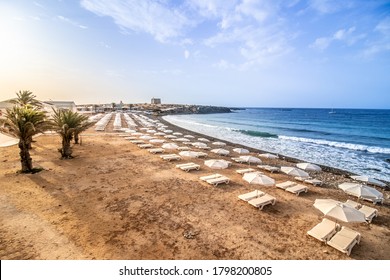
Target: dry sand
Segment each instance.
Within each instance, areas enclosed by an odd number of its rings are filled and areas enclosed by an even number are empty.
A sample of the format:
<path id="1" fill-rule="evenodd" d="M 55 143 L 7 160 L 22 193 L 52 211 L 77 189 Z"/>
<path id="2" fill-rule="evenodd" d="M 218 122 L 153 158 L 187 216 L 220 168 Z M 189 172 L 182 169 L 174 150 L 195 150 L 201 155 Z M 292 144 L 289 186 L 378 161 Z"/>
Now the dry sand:
<path id="1" fill-rule="evenodd" d="M 309 192 L 297 196 L 279 189 L 247 184 L 235 170 L 248 165 L 235 163 L 227 169 L 217 171 L 231 178 L 230 184 L 215 187 L 199 180 L 199 177 L 217 172 L 203 165 L 204 159 L 182 159 L 181 163 L 190 161 L 201 164 L 201 170 L 187 173 L 175 168 L 176 162 L 167 162 L 114 133 L 99 133 L 89 130 L 82 137 L 82 145 L 74 145 L 74 160 L 61 160 L 57 151 L 61 141 L 57 135 L 38 136 L 31 152 L 34 167 L 43 167 L 44 171 L 34 174 L 17 174 L 20 167 L 18 146 L 0 147 L 0 259 L 87 259 L 172 259 L 189 260 L 222 259 L 245 260 L 259 259 L 316 260 L 363 259 L 390 260 L 390 211 L 387 191 L 385 205 L 376 205 L 380 215 L 370 224 L 347 224 L 362 234 L 361 244 L 355 246 L 350 257 L 307 235 L 307 231 L 322 220 L 322 214 L 312 206 L 315 198 L 331 198 L 343 201 L 352 198 L 334 187 L 339 182 L 347 180 L 345 176 L 323 172 L 319 177 L 327 182 L 324 187 L 309 186 Z M 259 189 L 277 198 L 275 206 L 267 206 L 261 211 L 238 199 L 237 195 Z M 292 179 L 285 174 L 268 174 L 279 182 Z M 289 165 L 293 163 L 279 161 L 272 164 Z M 224 158 L 210 153 L 208 158 Z M 362 203 L 374 207 L 368 201 Z"/>

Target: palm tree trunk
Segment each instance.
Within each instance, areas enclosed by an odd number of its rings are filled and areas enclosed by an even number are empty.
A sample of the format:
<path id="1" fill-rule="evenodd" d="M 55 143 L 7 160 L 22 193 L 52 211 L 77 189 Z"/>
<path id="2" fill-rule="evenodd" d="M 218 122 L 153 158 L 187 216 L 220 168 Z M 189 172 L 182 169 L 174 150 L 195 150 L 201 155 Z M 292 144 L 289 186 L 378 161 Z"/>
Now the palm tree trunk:
<path id="1" fill-rule="evenodd" d="M 22 171 L 24 173 L 28 173 L 32 172 L 32 159 L 29 152 L 29 147 L 28 149 L 29 144 L 24 141 L 20 140 L 19 143 L 20 155 Z"/>
<path id="2" fill-rule="evenodd" d="M 79 144 L 79 134 L 78 133 L 74 133 L 74 140 L 75 144 Z"/>
<path id="3" fill-rule="evenodd" d="M 71 139 L 71 138 L 69 139 L 65 137 L 64 137 L 62 141 L 62 149 L 59 149 L 59 150 L 61 154 L 62 158 L 69 159 L 69 158 L 73 158 L 72 156 Z"/>

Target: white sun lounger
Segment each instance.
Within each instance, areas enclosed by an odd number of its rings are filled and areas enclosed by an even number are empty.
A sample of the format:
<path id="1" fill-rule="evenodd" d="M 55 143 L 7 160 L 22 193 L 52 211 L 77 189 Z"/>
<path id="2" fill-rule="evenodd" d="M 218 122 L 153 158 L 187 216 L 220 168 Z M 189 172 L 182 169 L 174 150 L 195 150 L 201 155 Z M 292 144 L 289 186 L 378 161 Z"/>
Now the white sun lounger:
<path id="1" fill-rule="evenodd" d="M 143 144 L 146 142 L 142 140 L 131 140 L 128 142 L 130 142 L 134 144 Z"/>
<path id="2" fill-rule="evenodd" d="M 360 243 L 361 235 L 361 234 L 348 228 L 343 226 L 340 231 L 337 232 L 327 243 L 327 244 L 336 249 L 342 252 L 347 254 L 349 256 L 351 253 L 352 249 L 355 245 Z"/>
<path id="3" fill-rule="evenodd" d="M 182 158 L 179 155 L 175 154 L 170 154 L 166 155 L 161 155 L 160 157 L 165 160 L 169 161 L 174 160 L 179 160 Z"/>
<path id="4" fill-rule="evenodd" d="M 299 196 L 299 194 L 303 192 L 307 193 L 308 189 L 308 187 L 304 185 L 300 184 L 297 184 L 297 185 L 286 188 L 285 190 L 292 193 L 297 194 L 295 195 Z"/>
<path id="5" fill-rule="evenodd" d="M 316 179 L 312 178 L 314 179 L 305 179 L 304 182 L 311 184 L 315 186 L 321 186 L 323 182 L 320 180 Z"/>
<path id="6" fill-rule="evenodd" d="M 258 210 L 262 210 L 264 206 L 269 205 L 269 204 L 274 205 L 276 202 L 276 198 L 268 194 L 263 194 L 265 195 L 249 200 L 248 203 L 258 208 L 260 209 Z"/>
<path id="7" fill-rule="evenodd" d="M 191 162 L 191 163 L 180 164 L 176 165 L 176 168 L 178 168 L 184 171 L 188 172 L 192 170 L 198 170 L 200 169 L 200 165 L 196 164 Z"/>
<path id="8" fill-rule="evenodd" d="M 215 186 L 217 186 L 219 184 L 226 183 L 224 184 L 229 184 L 230 180 L 228 177 L 222 175 L 219 177 L 215 178 L 206 180 L 206 182 Z"/>
<path id="9" fill-rule="evenodd" d="M 363 205 L 362 207 L 358 209 L 361 212 L 365 215 L 365 218 L 368 223 L 371 223 L 373 218 L 377 216 L 378 214 L 378 210 L 374 208 Z"/>
<path id="10" fill-rule="evenodd" d="M 362 208 L 361 207 L 362 205 L 357 202 L 356 202 L 352 200 L 347 200 L 344 204 L 348 205 L 356 209 Z"/>
<path id="11" fill-rule="evenodd" d="M 138 147 L 144 149 L 151 148 L 154 146 L 151 144 L 139 144 Z"/>
<path id="12" fill-rule="evenodd" d="M 286 190 L 285 189 L 287 188 L 292 187 L 298 184 L 292 181 L 286 181 L 281 183 L 276 184 L 276 187 L 279 188 Z"/>
<path id="13" fill-rule="evenodd" d="M 340 225 L 326 218 L 322 218 L 324 219 L 318 224 L 308 231 L 307 234 L 323 242 L 327 243 L 336 233 L 340 228 Z"/>
<path id="14" fill-rule="evenodd" d="M 247 161 L 241 158 L 237 157 L 232 157 L 234 158 L 230 158 L 234 161 L 240 163 L 246 163 Z"/>
<path id="15" fill-rule="evenodd" d="M 248 173 L 250 172 L 254 172 L 257 170 L 250 168 L 246 168 L 248 169 L 240 169 L 236 170 L 237 173 L 242 174 Z"/>
<path id="16" fill-rule="evenodd" d="M 154 154 L 159 153 L 163 153 L 165 150 L 162 148 L 155 148 L 151 149 L 148 149 L 149 152 Z"/>
<path id="17" fill-rule="evenodd" d="M 203 176 L 199 178 L 203 181 L 207 181 L 208 180 L 217 178 L 223 176 L 223 175 L 216 173 L 215 174 L 204 176 Z"/>
<path id="18" fill-rule="evenodd" d="M 280 170 L 280 168 L 275 166 L 265 165 L 257 165 L 257 167 L 263 170 L 265 170 L 272 173 L 277 172 L 281 171 Z"/>
<path id="19" fill-rule="evenodd" d="M 245 201 L 249 201 L 250 200 L 264 195 L 265 193 L 259 190 L 254 190 L 254 191 L 247 193 L 239 195 L 238 198 Z"/>

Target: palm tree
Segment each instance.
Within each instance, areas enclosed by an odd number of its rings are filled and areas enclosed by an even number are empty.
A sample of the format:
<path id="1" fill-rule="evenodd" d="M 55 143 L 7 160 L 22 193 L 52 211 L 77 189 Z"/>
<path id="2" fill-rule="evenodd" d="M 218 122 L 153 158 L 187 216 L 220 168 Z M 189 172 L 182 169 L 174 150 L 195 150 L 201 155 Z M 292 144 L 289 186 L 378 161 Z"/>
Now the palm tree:
<path id="1" fill-rule="evenodd" d="M 37 100 L 35 95 L 30 91 L 26 90 L 22 91 L 18 90 L 20 91 L 16 93 L 17 97 L 17 98 L 11 100 L 11 103 L 18 105 L 22 107 L 30 106 L 34 107 L 38 109 L 41 109 L 43 106 L 41 102 Z"/>
<path id="2" fill-rule="evenodd" d="M 18 106 L 23 107 L 29 107 L 33 108 L 37 110 L 41 110 L 43 107 L 42 103 L 36 99 L 36 97 L 32 92 L 28 90 L 23 90 L 25 91 L 18 90 L 20 91 L 16 93 L 17 97 L 17 98 L 11 100 L 10 102 Z M 32 137 L 31 138 L 28 145 L 28 149 L 32 149 L 31 144 L 33 142 Z"/>
<path id="3" fill-rule="evenodd" d="M 61 109 L 57 110 L 53 109 L 54 113 L 53 118 L 53 122 L 52 124 L 57 133 L 61 136 L 62 140 L 62 147 L 58 150 L 61 154 L 62 159 L 66 159 L 73 158 L 72 154 L 71 141 L 75 135 L 78 137 L 78 134 L 87 129 L 91 125 L 88 121 L 88 117 L 87 117 L 76 112 L 72 112 L 71 110 L 67 110 Z"/>
<path id="4" fill-rule="evenodd" d="M 7 109 L 4 118 L 0 119 L 0 131 L 8 135 L 15 137 L 19 139 L 19 144 L 21 164 L 21 172 L 26 173 L 31 173 L 35 172 L 32 166 L 32 159 L 29 152 L 29 147 L 31 142 L 32 136 L 43 132 L 49 128 L 49 124 L 46 120 L 46 115 L 43 111 L 39 111 L 35 109 L 30 106 L 23 107 L 15 106 Z"/>

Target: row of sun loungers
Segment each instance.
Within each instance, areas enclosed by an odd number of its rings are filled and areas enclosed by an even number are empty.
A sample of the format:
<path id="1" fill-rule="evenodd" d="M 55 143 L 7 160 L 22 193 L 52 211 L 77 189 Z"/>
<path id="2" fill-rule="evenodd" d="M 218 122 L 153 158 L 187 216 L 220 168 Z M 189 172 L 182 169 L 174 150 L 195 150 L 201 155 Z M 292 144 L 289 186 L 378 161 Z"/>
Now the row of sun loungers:
<path id="1" fill-rule="evenodd" d="M 344 226 L 341 227 L 340 225 L 326 218 L 324 218 L 321 222 L 308 231 L 307 233 L 311 236 L 340 251 L 347 254 L 349 256 L 351 253 L 352 249 L 355 245 L 360 243 L 361 234 L 351 229 Z"/>
<path id="2" fill-rule="evenodd" d="M 253 206 L 262 210 L 264 206 L 269 205 L 275 205 L 276 201 L 276 198 L 270 195 L 259 190 L 254 190 L 254 191 L 247 193 L 239 195 L 238 198 L 242 200 L 247 202 Z"/>

